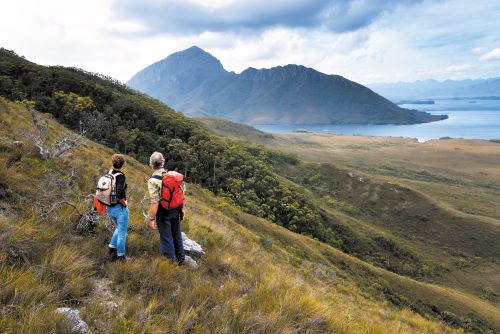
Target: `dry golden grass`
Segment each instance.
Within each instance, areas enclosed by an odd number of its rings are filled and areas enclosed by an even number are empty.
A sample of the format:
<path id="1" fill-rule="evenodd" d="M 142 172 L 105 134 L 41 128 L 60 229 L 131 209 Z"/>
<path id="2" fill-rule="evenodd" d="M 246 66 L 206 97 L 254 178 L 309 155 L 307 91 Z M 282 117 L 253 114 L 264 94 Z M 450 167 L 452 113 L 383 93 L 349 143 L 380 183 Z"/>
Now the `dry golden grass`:
<path id="1" fill-rule="evenodd" d="M 33 212 L 16 206 L 18 196 L 30 196 L 19 175 L 39 171 L 26 168 L 26 160 L 13 162 L 1 180 L 13 194 L 8 218 L 1 220 L 2 231 L 18 231 L 10 235 L 9 247 L 0 249 L 0 315 L 0 333 L 33 333 L 64 332 L 68 328 L 53 311 L 58 306 L 76 306 L 95 333 L 357 333 L 453 333 L 457 331 L 442 322 L 427 319 L 407 309 L 398 309 L 370 292 L 359 275 L 365 273 L 377 280 L 388 277 L 401 285 L 401 291 L 417 284 L 367 264 L 310 238 L 294 234 L 285 229 L 244 213 L 215 197 L 207 191 L 188 184 L 188 220 L 183 223 L 193 239 L 202 243 L 207 253 L 197 270 L 177 266 L 159 256 L 157 232 L 149 231 L 139 211 L 139 201 L 145 193 L 145 183 L 150 172 L 147 167 L 131 159 L 125 169 L 131 194 L 130 205 L 131 214 L 128 251 L 135 259 L 127 263 L 106 263 L 104 254 L 111 232 L 100 225 L 93 234 L 81 236 L 74 232 L 71 210 L 62 208 L 57 220 L 40 222 L 35 219 L 25 221 L 26 227 L 21 233 L 20 220 L 33 216 Z M 32 164 L 39 164 L 47 171 L 71 164 L 77 167 L 79 192 L 92 193 L 96 177 L 107 168 L 112 151 L 87 141 L 84 147 L 73 152 L 65 163 L 44 163 L 27 149 L 24 153 Z M 9 127 L 20 129 L 26 110 L 0 99 L 0 114 Z M 18 261 L 8 262 L 8 249 L 17 246 L 17 242 L 29 243 L 34 248 L 25 250 Z M 0 131 L 2 140 L 16 140 L 16 131 Z M 97 288 L 104 278 L 110 280 L 108 296 Z M 14 153 L 10 151 L 0 152 L 0 164 L 4 164 Z M 65 131 L 52 122 L 55 131 Z M 33 182 L 43 182 L 43 173 L 39 179 L 34 178 Z M 435 288 L 429 294 L 443 292 Z M 489 326 L 499 326 L 493 319 Z"/>
<path id="2" fill-rule="evenodd" d="M 495 200 L 500 194 L 500 144 L 482 140 L 468 140 L 458 139 L 434 140 L 422 143 L 409 139 L 383 137 L 341 136 L 326 134 L 295 133 L 276 135 L 271 146 L 295 153 L 311 161 L 318 162 L 333 162 L 366 172 L 371 175 L 386 177 L 390 180 L 415 188 L 427 194 L 442 203 L 459 211 L 480 216 L 485 216 L 500 220 L 500 203 Z"/>

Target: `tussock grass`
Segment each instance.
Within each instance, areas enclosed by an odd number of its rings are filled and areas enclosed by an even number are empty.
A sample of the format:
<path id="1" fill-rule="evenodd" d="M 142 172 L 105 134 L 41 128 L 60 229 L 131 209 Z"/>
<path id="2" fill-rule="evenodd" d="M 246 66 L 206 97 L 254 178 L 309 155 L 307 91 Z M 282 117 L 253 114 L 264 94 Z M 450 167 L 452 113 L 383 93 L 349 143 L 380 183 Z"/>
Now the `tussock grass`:
<path id="1" fill-rule="evenodd" d="M 36 273 L 28 269 L 15 269 L 11 267 L 3 266 L 0 269 L 0 276 L 2 284 L 2 287 L 0 291 L 0 299 L 3 305 L 6 305 L 20 309 L 35 304 L 37 304 L 44 300 L 53 290 L 53 286 L 45 284 Z"/>
<path id="2" fill-rule="evenodd" d="M 123 263 L 113 263 L 110 267 L 110 274 L 113 281 L 117 284 L 119 284 L 122 289 L 139 294 L 151 294 L 151 295 L 172 293 L 176 287 L 176 283 L 181 277 L 183 270 L 173 262 L 161 257 L 150 259 L 138 259 Z"/>
<path id="3" fill-rule="evenodd" d="M 39 227 L 28 221 L 21 221 L 16 224 L 9 223 L 0 220 L 0 249 L 4 252 L 7 262 L 12 265 L 35 261 L 40 255 L 44 247 L 42 243 L 37 241 L 40 231 Z"/>
<path id="4" fill-rule="evenodd" d="M 79 254 L 78 250 L 67 245 L 59 245 L 54 248 L 45 258 L 42 263 L 36 267 L 39 274 L 44 280 L 57 285 L 58 289 L 58 294 L 61 299 L 69 301 L 79 298 L 83 296 L 90 291 L 92 284 L 89 278 L 95 273 L 93 261 Z"/>
<path id="5" fill-rule="evenodd" d="M 30 269 L 18 269 L 4 265 L 0 265 L 0 333 L 45 333 L 49 332 L 57 326 L 59 319 L 53 312 L 55 306 L 54 302 L 57 300 L 54 286 L 43 282 L 37 273 Z"/>
<path id="6" fill-rule="evenodd" d="M 189 219 L 181 224 L 188 224 L 189 235 L 203 245 L 207 253 L 197 270 L 181 267 L 159 256 L 157 232 L 148 230 L 139 212 L 139 201 L 145 193 L 145 183 L 150 172 L 147 167 L 130 158 L 125 171 L 130 190 L 130 232 L 127 252 L 135 258 L 132 262 L 109 263 L 104 260 L 111 231 L 99 225 L 92 234 L 80 236 L 69 225 L 63 208 L 53 219 L 41 223 L 35 219 L 19 222 L 21 217 L 33 215 L 24 208 L 13 212 L 9 220 L 0 220 L 2 232 L 26 225 L 26 230 L 19 229 L 14 240 L 25 241 L 31 237 L 31 243 L 44 246 L 38 251 L 26 250 L 27 256 L 14 264 L 8 261 L 7 248 L 0 248 L 0 333 L 31 333 L 68 332 L 67 325 L 52 311 L 58 306 L 75 306 L 95 333 L 379 333 L 452 333 L 456 331 L 442 322 L 426 319 L 407 309 L 390 306 L 385 299 L 378 299 L 357 285 L 365 281 L 356 276 L 365 273 L 375 279 L 388 273 L 380 269 L 379 273 L 371 266 L 310 238 L 298 235 L 266 221 L 244 213 L 206 191 L 190 185 L 188 195 Z M 74 151 L 70 163 L 77 166 L 78 178 L 75 189 L 85 194 L 93 191 L 95 180 L 108 165 L 112 150 L 87 142 L 84 147 Z M 38 161 L 35 155 L 14 163 L 6 175 L 6 181 L 15 195 L 32 196 L 18 180 L 22 173 L 31 172 L 27 162 Z M 15 112 L 2 110 L 2 114 L 9 113 L 5 120 L 22 118 L 23 109 L 15 107 Z M 97 291 L 97 282 L 103 279 L 110 280 L 109 294 Z M 319 262 L 335 274 L 333 278 L 314 269 Z M 64 164 L 44 163 L 43 168 L 49 172 Z M 44 183 L 43 174 L 33 182 Z M 6 156 L 0 153 L 0 163 L 4 163 Z M 52 122 L 53 129 L 64 131 Z M 410 286 L 403 282 L 401 289 Z"/>

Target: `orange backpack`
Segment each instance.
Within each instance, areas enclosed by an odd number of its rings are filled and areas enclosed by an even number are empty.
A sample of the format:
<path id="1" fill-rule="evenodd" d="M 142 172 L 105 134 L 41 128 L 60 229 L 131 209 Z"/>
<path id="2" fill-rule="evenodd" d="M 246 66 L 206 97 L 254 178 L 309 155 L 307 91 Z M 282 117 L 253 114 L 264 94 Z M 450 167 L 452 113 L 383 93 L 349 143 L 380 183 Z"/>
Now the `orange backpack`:
<path id="1" fill-rule="evenodd" d="M 169 171 L 162 176 L 154 175 L 151 177 L 162 181 L 161 196 L 160 205 L 164 208 L 168 210 L 178 208 L 184 205 L 184 193 L 182 187 L 184 177 L 182 174 L 175 171 Z"/>
<path id="2" fill-rule="evenodd" d="M 107 206 L 98 200 L 97 196 L 94 196 L 94 200 L 93 203 L 95 212 L 96 210 L 99 214 L 104 215 L 105 215 L 107 211 Z"/>

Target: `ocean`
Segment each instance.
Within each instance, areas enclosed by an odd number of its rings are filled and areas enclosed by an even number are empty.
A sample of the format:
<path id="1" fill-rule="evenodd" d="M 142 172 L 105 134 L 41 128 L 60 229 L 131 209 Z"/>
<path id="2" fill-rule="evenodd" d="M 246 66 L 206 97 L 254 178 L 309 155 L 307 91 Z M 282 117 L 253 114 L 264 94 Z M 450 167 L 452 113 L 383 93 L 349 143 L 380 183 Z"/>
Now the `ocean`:
<path id="1" fill-rule="evenodd" d="M 445 137 L 471 139 L 500 139 L 500 100 L 472 100 L 435 100 L 435 104 L 405 104 L 400 106 L 405 108 L 426 111 L 433 114 L 446 114 L 450 117 L 445 120 L 429 123 L 410 125 L 258 125 L 253 127 L 265 132 L 280 133 L 298 131 L 306 131 L 318 133 L 333 133 L 341 135 L 357 135 L 403 137 L 414 138 L 421 142 Z"/>

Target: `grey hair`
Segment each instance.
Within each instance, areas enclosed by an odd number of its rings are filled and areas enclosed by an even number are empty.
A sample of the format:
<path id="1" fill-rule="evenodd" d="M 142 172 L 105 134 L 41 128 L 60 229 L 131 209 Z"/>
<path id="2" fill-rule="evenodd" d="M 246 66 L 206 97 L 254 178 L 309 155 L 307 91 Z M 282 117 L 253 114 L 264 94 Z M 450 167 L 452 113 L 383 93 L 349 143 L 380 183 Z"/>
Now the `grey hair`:
<path id="1" fill-rule="evenodd" d="M 165 160 L 162 154 L 163 153 L 157 152 L 155 151 L 150 157 L 150 166 L 156 169 L 163 168 L 164 166 Z"/>

